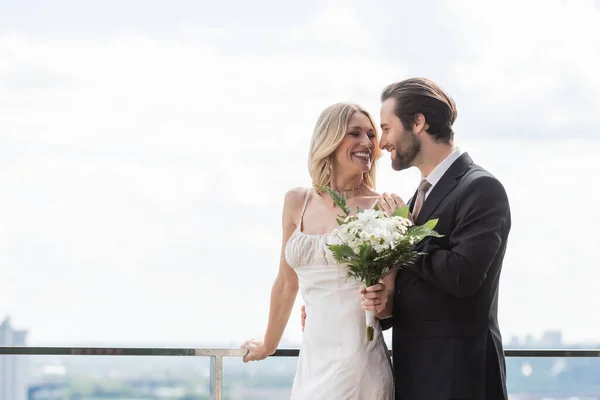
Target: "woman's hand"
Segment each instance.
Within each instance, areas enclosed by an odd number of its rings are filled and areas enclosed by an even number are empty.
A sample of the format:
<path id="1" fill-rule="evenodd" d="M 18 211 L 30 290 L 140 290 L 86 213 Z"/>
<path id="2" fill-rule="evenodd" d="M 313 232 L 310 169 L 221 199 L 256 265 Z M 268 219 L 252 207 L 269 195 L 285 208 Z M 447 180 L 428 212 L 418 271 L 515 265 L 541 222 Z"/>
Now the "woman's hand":
<path id="1" fill-rule="evenodd" d="M 393 193 L 392 194 L 384 193 L 378 198 L 378 205 L 380 210 L 391 216 L 395 212 L 397 208 L 401 208 L 406 205 L 404 201 L 397 195 Z"/>
<path id="2" fill-rule="evenodd" d="M 274 353 L 269 351 L 262 341 L 256 340 L 248 340 L 240 347 L 248 350 L 248 352 L 243 358 L 244 363 L 251 361 L 258 361 L 262 360 L 266 358 L 270 355 Z"/>

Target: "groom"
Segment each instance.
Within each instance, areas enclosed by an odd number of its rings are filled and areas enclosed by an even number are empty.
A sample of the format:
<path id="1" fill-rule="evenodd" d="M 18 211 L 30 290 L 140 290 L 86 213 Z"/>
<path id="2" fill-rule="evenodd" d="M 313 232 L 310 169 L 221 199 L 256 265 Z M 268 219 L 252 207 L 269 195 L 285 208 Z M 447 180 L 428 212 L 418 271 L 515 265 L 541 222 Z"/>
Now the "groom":
<path id="1" fill-rule="evenodd" d="M 452 127 L 457 115 L 455 103 L 439 86 L 427 79 L 413 78 L 389 85 L 382 93 L 381 123 L 382 135 L 380 147 L 391 153 L 393 169 L 399 171 L 415 166 L 420 170 L 423 179 L 409 203 L 412 216 L 418 225 L 435 218 L 440 219 L 435 229 L 444 237 L 426 239 L 419 244 L 417 250 L 425 253 L 414 266 L 398 273 L 393 289 L 380 284 L 367 288 L 365 304 L 378 310 L 383 330 L 393 327 L 392 352 L 397 400 L 507 400 L 505 362 L 497 315 L 499 279 L 511 224 L 509 203 L 503 186 L 493 175 L 474 163 L 470 156 L 454 146 Z M 384 208 L 395 209 L 397 200 L 384 193 Z"/>

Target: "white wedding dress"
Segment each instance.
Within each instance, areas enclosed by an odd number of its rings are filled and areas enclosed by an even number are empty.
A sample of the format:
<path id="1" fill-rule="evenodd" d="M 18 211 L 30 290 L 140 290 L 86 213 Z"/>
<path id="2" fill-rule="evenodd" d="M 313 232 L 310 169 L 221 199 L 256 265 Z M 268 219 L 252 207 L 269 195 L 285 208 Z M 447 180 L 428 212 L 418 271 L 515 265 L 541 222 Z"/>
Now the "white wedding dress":
<path id="1" fill-rule="evenodd" d="M 353 278 L 347 278 L 345 267 L 336 263 L 326 245 L 335 239 L 331 234 L 311 235 L 302 232 L 302 220 L 309 196 L 310 190 L 308 190 L 297 228 L 290 237 L 285 248 L 285 257 L 287 262 L 297 273 L 307 315 L 296 373 L 292 389 L 291 400 L 393 400 L 393 383 L 392 372 L 380 326 L 376 320 L 373 341 L 366 341 L 365 323 L 365 313 L 361 306 L 360 282 Z"/>

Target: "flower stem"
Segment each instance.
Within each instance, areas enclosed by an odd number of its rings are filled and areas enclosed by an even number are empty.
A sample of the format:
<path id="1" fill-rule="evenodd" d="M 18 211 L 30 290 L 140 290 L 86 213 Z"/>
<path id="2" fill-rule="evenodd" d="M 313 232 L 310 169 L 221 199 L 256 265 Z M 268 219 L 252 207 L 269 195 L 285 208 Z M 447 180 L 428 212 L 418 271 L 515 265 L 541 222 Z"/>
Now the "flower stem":
<path id="1" fill-rule="evenodd" d="M 373 340 L 374 332 L 374 327 L 372 326 L 367 326 L 366 329 L 366 334 L 368 342 Z"/>
<path id="2" fill-rule="evenodd" d="M 374 336 L 375 315 L 373 311 L 369 310 L 365 310 L 366 324 L 366 331 L 367 341 L 372 341 Z"/>

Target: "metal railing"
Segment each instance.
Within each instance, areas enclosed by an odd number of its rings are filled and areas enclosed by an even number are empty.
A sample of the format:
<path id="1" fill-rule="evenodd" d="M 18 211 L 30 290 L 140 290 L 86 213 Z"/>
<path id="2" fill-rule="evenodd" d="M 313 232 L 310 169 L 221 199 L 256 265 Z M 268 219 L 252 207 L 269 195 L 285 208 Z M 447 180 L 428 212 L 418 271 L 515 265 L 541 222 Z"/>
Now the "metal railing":
<path id="1" fill-rule="evenodd" d="M 243 357 L 246 353 L 247 349 L 191 348 L 119 348 L 97 347 L 0 347 L 0 356 L 7 355 L 62 355 L 85 356 L 165 356 L 169 357 L 178 356 L 210 357 L 210 384 L 209 391 L 211 400 L 222 400 L 223 366 L 223 357 Z M 600 349 L 508 349 L 504 351 L 506 357 L 549 357 L 553 358 L 566 357 L 572 358 L 585 357 L 595 357 L 600 358 Z M 299 349 L 278 349 L 271 357 L 298 357 Z"/>

